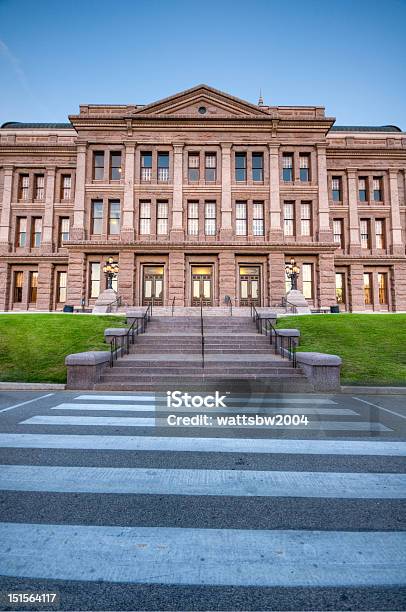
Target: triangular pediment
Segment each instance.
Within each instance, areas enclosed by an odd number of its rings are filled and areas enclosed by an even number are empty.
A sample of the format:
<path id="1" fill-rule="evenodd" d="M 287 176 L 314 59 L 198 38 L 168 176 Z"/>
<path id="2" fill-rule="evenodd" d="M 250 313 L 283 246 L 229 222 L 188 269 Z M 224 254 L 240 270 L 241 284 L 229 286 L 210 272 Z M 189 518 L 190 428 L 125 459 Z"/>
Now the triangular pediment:
<path id="1" fill-rule="evenodd" d="M 240 118 L 259 117 L 266 118 L 270 115 L 263 109 L 248 102 L 239 99 L 205 85 L 200 85 L 191 89 L 179 93 L 172 96 L 148 105 L 136 111 L 135 115 L 139 115 L 159 118 L 160 117 L 176 117 L 209 119 L 214 118 Z"/>

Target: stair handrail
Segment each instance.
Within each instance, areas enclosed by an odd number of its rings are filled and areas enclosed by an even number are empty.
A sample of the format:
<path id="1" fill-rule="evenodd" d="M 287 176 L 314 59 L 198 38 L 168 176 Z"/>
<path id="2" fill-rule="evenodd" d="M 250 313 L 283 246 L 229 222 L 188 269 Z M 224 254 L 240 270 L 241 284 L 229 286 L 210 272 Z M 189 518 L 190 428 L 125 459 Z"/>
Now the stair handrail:
<path id="1" fill-rule="evenodd" d="M 282 307 L 284 307 L 287 313 L 289 311 L 288 308 L 289 307 L 291 308 L 291 312 L 295 313 L 293 314 L 297 313 L 297 309 L 296 305 L 288 301 L 286 297 L 284 296 L 283 295 L 281 305 L 282 303 Z"/>
<path id="2" fill-rule="evenodd" d="M 121 296 L 117 296 L 115 300 L 114 300 L 108 304 L 107 305 L 107 313 L 108 313 L 112 312 L 112 308 L 116 303 L 117 307 L 121 307 L 123 305 L 122 298 Z M 124 305 L 126 305 L 125 303 Z"/>
<path id="3" fill-rule="evenodd" d="M 203 311 L 203 305 L 202 298 L 200 298 L 200 307 L 201 337 L 201 350 L 202 364 L 202 368 L 204 368 L 205 364 L 205 345 L 204 332 Z"/>
<path id="4" fill-rule="evenodd" d="M 171 316 L 174 316 L 175 301 L 175 297 L 177 296 L 173 296 L 171 308 Z"/>
<path id="5" fill-rule="evenodd" d="M 256 325 L 258 333 L 263 334 L 265 328 L 265 335 L 270 331 L 270 344 L 273 345 L 273 338 L 275 338 L 274 353 L 282 356 L 286 356 L 286 352 L 288 358 L 292 363 L 293 367 L 296 368 L 297 364 L 294 339 L 290 336 L 286 336 L 280 335 L 278 329 L 275 328 L 270 317 L 262 316 L 259 314 L 255 306 L 251 300 L 251 315 Z M 287 341 L 287 349 L 285 346 L 285 338 Z M 278 339 L 279 341 L 279 348 L 278 345 Z M 265 327 L 263 324 L 265 321 Z"/>
<path id="6" fill-rule="evenodd" d="M 110 347 L 110 367 L 113 367 L 114 361 L 118 359 L 119 354 L 129 354 L 130 349 L 130 345 L 135 343 L 135 337 L 145 332 L 147 328 L 148 323 L 151 319 L 152 315 L 152 306 L 150 303 L 142 316 L 136 316 L 124 335 L 117 336 L 115 335 L 111 336 Z"/>

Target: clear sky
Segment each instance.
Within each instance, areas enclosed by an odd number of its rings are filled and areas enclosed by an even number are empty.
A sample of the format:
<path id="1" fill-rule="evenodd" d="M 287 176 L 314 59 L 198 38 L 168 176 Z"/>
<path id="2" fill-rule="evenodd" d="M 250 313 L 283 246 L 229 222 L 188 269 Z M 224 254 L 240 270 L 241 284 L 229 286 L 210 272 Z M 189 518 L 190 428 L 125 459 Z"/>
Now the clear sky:
<path id="1" fill-rule="evenodd" d="M 260 87 L 267 105 L 325 105 L 328 116 L 336 116 L 337 124 L 370 125 L 395 124 L 406 130 L 406 0 L 110 0 L 0 0 L 0 124 L 6 121 L 67 121 L 67 115 L 76 113 L 80 103 L 149 103 L 201 83 L 207 84 L 253 103 L 257 102 Z"/>

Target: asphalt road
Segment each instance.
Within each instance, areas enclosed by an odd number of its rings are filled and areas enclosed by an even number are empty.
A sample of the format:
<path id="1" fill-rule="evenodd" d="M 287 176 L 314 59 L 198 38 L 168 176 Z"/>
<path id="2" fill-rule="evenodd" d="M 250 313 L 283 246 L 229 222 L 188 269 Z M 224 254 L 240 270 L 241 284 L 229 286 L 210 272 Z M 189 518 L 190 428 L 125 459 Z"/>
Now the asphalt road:
<path id="1" fill-rule="evenodd" d="M 406 539 L 405 514 L 406 396 L 292 395 L 242 398 L 232 395 L 225 399 L 226 409 L 166 410 L 161 399 L 148 394 L 69 392 L 0 392 L 0 609 L 119 610 L 406 610 Z M 8 592 L 58 593 L 58 605 L 29 606 L 7 604 Z M 219 426 L 217 418 L 237 415 L 269 417 L 281 414 L 282 424 Z M 211 423 L 201 427 L 167 426 L 168 414 L 184 417 L 207 415 Z M 288 424 L 294 414 L 302 418 L 298 427 Z"/>

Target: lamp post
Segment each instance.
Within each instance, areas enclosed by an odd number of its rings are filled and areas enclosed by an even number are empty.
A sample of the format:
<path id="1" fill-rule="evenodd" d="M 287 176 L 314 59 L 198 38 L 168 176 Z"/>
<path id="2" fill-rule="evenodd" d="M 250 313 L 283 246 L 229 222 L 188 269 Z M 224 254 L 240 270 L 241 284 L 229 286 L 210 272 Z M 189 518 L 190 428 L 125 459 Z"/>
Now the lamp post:
<path id="1" fill-rule="evenodd" d="M 118 263 L 114 262 L 113 258 L 109 257 L 103 267 L 103 271 L 107 278 L 107 289 L 112 289 L 112 284 L 113 280 L 117 275 L 119 271 L 119 268 Z"/>
<path id="2" fill-rule="evenodd" d="M 291 290 L 297 290 L 297 280 L 300 273 L 300 269 L 298 265 L 297 265 L 295 260 L 292 256 L 290 263 L 285 266 L 285 270 L 287 278 L 289 278 L 291 283 Z"/>

